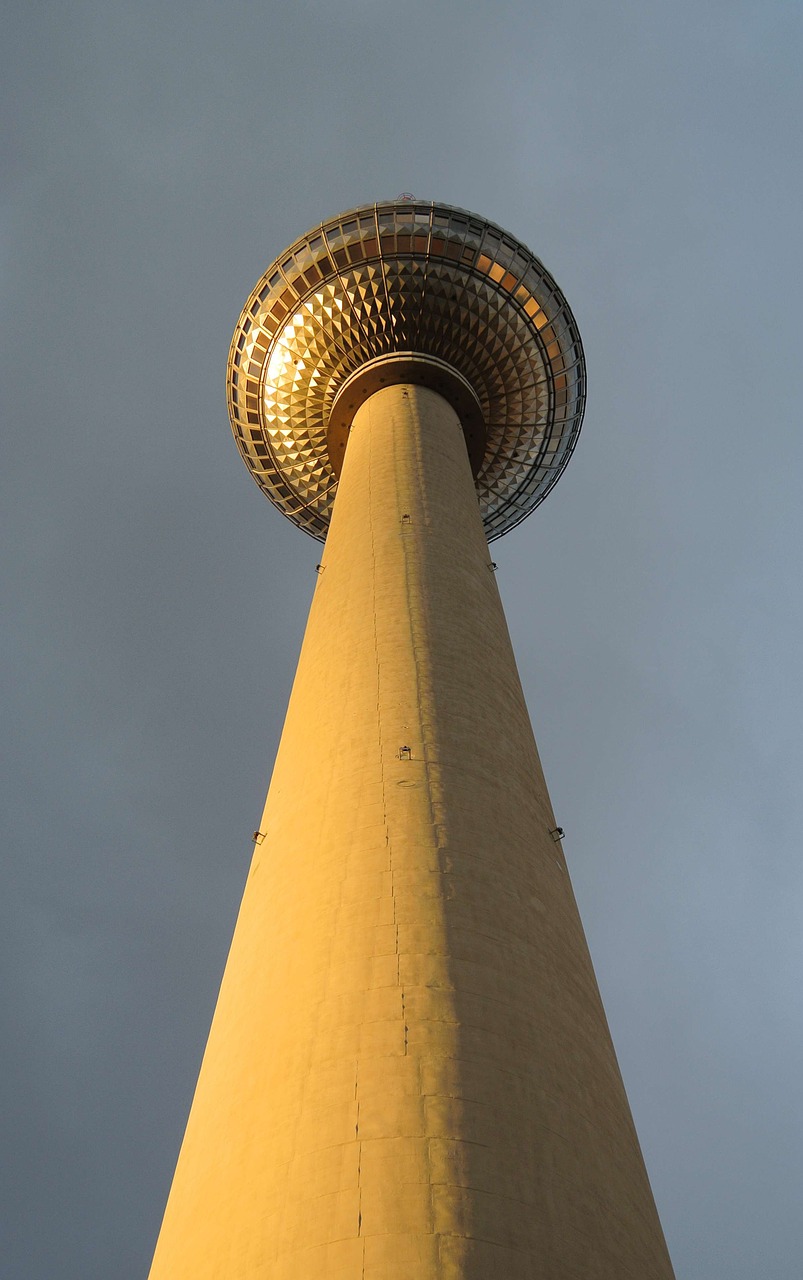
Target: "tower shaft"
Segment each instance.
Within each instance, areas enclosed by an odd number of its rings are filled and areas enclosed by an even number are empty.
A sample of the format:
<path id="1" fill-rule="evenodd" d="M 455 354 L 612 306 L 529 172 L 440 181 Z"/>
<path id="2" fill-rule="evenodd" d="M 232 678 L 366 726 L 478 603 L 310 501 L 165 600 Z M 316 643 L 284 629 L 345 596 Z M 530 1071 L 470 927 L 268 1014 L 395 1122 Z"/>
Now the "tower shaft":
<path id="1" fill-rule="evenodd" d="M 157 1280 L 669 1280 L 671 1270 L 565 866 L 497 590 L 460 423 L 445 399 L 421 386 L 392 386 L 373 394 L 354 419 L 320 572 L 264 816 L 151 1274 Z"/>

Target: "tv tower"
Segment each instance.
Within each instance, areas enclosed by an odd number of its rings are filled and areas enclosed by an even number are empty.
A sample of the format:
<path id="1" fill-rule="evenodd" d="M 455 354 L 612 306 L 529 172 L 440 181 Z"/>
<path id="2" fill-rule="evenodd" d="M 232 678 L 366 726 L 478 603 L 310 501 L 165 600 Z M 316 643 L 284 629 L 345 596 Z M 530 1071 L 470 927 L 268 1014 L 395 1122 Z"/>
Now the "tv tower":
<path id="1" fill-rule="evenodd" d="M 200 1075 L 151 1271 L 154 1280 L 669 1280 L 672 1272 L 590 961 L 510 644 L 488 544 L 524 519 L 554 486 L 572 454 L 584 412 L 585 368 L 579 333 L 563 295 L 541 263 L 515 238 L 471 212 L 405 197 L 344 213 L 297 240 L 260 279 L 238 321 L 229 357 L 229 409 L 237 445 L 256 482 L 285 515 L 325 544 L 282 738 Z"/>

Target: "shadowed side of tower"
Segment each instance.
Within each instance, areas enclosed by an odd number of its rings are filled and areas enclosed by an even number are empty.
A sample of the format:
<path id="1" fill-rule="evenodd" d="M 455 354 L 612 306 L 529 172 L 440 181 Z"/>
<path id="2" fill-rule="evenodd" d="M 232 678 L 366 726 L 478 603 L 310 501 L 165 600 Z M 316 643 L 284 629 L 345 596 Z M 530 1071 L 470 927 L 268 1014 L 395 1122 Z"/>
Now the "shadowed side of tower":
<path id="1" fill-rule="evenodd" d="M 376 392 L 356 412 L 269 796 L 150 1280 L 437 1280 L 671 1280 L 672 1274 L 566 872 L 493 574 L 461 425 L 448 403 L 430 389 L 405 383 Z"/>

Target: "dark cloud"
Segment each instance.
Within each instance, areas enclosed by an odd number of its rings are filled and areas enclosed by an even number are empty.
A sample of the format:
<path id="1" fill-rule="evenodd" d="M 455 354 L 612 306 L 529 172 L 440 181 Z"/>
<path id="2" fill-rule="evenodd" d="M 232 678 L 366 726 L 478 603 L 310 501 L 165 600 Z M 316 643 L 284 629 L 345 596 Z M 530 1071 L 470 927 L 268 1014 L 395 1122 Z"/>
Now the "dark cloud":
<path id="1" fill-rule="evenodd" d="M 679 1279 L 784 1280 L 799 1269 L 802 1063 L 799 678 L 800 439 L 796 401 L 800 181 L 793 122 L 800 117 L 800 11 L 790 4 L 683 3 L 466 6 L 370 3 L 131 5 L 15 6 L 5 30 L 6 187 L 2 204 L 7 704 L 5 888 L 0 903 L 3 958 L 4 1274 L 35 1280 L 131 1280 L 146 1274 L 215 998 L 310 598 L 317 548 L 268 507 L 240 464 L 227 430 L 223 392 L 226 347 L 242 301 L 271 258 L 309 225 L 341 208 L 408 189 L 477 210 L 507 225 L 548 263 L 571 300 L 587 347 L 591 390 L 584 438 L 557 493 L 495 552 L 517 653 L 633 1108 Z"/>

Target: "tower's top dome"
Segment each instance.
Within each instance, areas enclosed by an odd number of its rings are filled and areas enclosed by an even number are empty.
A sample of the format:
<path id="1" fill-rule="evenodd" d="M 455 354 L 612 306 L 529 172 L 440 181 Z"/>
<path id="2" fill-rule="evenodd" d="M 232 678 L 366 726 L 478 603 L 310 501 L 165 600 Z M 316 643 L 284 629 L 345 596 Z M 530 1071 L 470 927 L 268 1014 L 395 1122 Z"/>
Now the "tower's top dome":
<path id="1" fill-rule="evenodd" d="M 386 381 L 424 381 L 460 403 L 461 419 L 475 418 L 469 444 L 486 535 L 492 540 L 516 525 L 546 496 L 567 464 L 580 429 L 585 401 L 585 364 L 578 330 L 564 297 L 543 265 L 519 242 L 487 220 L 452 206 L 399 199 L 353 209 L 305 234 L 272 264 L 252 293 L 236 327 L 228 362 L 229 413 L 239 450 L 260 487 L 291 520 L 322 541 L 326 537 L 352 403 Z M 366 365 L 371 376 L 359 378 Z"/>

